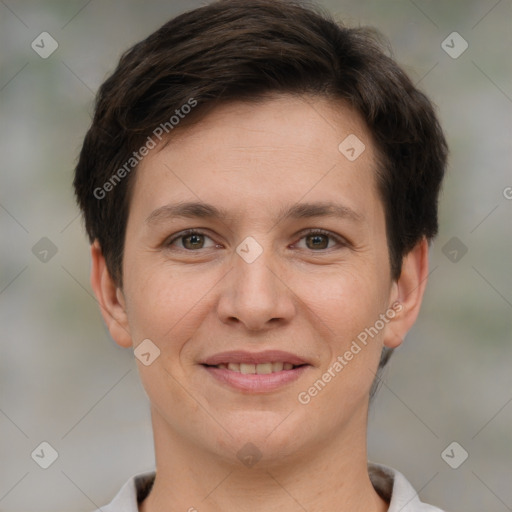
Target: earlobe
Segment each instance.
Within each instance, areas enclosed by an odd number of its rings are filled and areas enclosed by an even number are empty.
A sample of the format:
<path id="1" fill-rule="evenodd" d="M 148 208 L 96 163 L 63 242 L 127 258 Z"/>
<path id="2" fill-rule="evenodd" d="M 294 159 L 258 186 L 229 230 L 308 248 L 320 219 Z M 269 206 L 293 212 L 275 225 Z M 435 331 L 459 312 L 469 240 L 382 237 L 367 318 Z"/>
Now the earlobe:
<path id="1" fill-rule="evenodd" d="M 417 318 L 421 305 L 427 281 L 428 273 L 428 243 L 425 237 L 403 258 L 401 273 L 399 278 L 393 286 L 392 303 L 391 307 L 395 310 L 396 315 L 388 325 L 384 339 L 384 345 L 390 348 L 395 348 L 400 345 Z"/>
<path id="2" fill-rule="evenodd" d="M 112 278 L 106 264 L 99 242 L 95 240 L 91 247 L 92 268 L 91 269 L 91 284 L 99 304 L 102 315 L 112 337 L 116 343 L 123 347 L 128 347 L 132 346 L 132 341 L 129 330 L 129 326 L 126 311 L 126 304 L 122 290 L 118 287 Z"/>

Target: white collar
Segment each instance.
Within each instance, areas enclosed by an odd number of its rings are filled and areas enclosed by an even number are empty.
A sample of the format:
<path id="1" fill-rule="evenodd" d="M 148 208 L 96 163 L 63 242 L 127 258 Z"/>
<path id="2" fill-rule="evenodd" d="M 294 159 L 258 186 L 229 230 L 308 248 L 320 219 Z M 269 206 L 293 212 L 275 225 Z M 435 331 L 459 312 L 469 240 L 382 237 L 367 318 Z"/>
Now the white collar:
<path id="1" fill-rule="evenodd" d="M 374 487 L 381 497 L 390 503 L 388 512 L 443 512 L 441 509 L 421 502 L 417 493 L 402 473 L 392 468 L 376 463 L 368 462 L 369 477 Z M 138 512 L 137 496 L 142 500 L 149 491 L 155 476 L 155 472 L 150 472 L 132 476 L 124 485 L 109 505 L 103 507 L 95 512 Z"/>

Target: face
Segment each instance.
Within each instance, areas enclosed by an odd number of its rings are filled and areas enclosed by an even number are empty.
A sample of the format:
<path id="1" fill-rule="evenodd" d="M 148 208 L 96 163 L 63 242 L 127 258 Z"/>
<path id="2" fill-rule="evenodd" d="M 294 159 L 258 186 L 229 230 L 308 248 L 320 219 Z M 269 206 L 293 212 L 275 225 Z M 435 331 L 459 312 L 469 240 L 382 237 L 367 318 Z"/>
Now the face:
<path id="1" fill-rule="evenodd" d="M 255 105 L 236 102 L 219 107 L 198 124 L 175 134 L 167 146 L 154 149 L 141 163 L 136 173 L 127 226 L 123 266 L 123 290 L 117 290 L 129 337 L 116 336 L 120 344 L 137 346 L 147 338 L 161 351 L 158 357 L 147 366 L 138 361 L 141 378 L 161 430 L 218 456 L 233 457 L 248 441 L 254 444 L 268 462 L 292 454 L 306 455 L 321 445 L 364 432 L 370 389 L 384 344 L 393 346 L 400 307 L 392 304 L 399 298 L 398 285 L 391 279 L 383 206 L 376 189 L 374 147 L 370 134 L 357 113 L 344 104 L 313 97 L 278 96 Z M 356 159 L 361 143 L 338 147 L 350 134 L 366 145 Z"/>

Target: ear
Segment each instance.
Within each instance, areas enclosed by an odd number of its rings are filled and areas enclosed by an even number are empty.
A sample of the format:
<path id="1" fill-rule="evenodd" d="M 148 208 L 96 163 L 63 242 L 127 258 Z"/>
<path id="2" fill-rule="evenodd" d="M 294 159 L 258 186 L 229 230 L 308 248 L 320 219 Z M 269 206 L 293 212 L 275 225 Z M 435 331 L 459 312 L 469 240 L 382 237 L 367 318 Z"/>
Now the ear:
<path id="1" fill-rule="evenodd" d="M 91 246 L 92 269 L 91 267 L 91 284 L 101 309 L 102 315 L 112 337 L 118 345 L 126 348 L 132 346 L 132 341 L 129 330 L 129 326 L 126 311 L 126 305 L 122 289 L 116 285 L 109 272 L 99 243 L 96 239 Z"/>
<path id="2" fill-rule="evenodd" d="M 392 318 L 387 326 L 384 341 L 385 346 L 391 348 L 395 348 L 400 345 L 417 318 L 421 305 L 427 281 L 428 273 L 428 243 L 425 237 L 403 258 L 401 273 L 398 279 L 393 285 L 391 294 L 390 306 L 395 312 L 395 316 Z"/>

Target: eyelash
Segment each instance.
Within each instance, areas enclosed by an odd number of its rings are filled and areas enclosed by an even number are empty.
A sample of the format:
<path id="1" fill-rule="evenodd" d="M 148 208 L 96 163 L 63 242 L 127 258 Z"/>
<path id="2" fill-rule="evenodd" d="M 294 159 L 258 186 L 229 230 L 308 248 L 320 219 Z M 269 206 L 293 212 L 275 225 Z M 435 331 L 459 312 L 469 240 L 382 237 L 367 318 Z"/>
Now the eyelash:
<path id="1" fill-rule="evenodd" d="M 346 248 L 349 244 L 346 240 L 341 237 L 330 232 L 322 229 L 312 229 L 305 232 L 300 233 L 300 240 L 308 236 L 313 235 L 323 235 L 336 241 L 339 245 Z M 198 235 L 205 236 L 211 239 L 211 237 L 202 231 L 195 229 L 188 229 L 165 241 L 164 244 L 166 247 L 170 247 L 176 241 L 191 235 Z M 183 248 L 178 248 L 181 250 L 192 253 L 193 252 L 198 252 L 202 249 L 192 250 Z M 329 249 L 321 249 L 317 251 L 310 249 L 308 249 L 312 252 L 322 252 L 332 250 L 333 248 Z"/>

